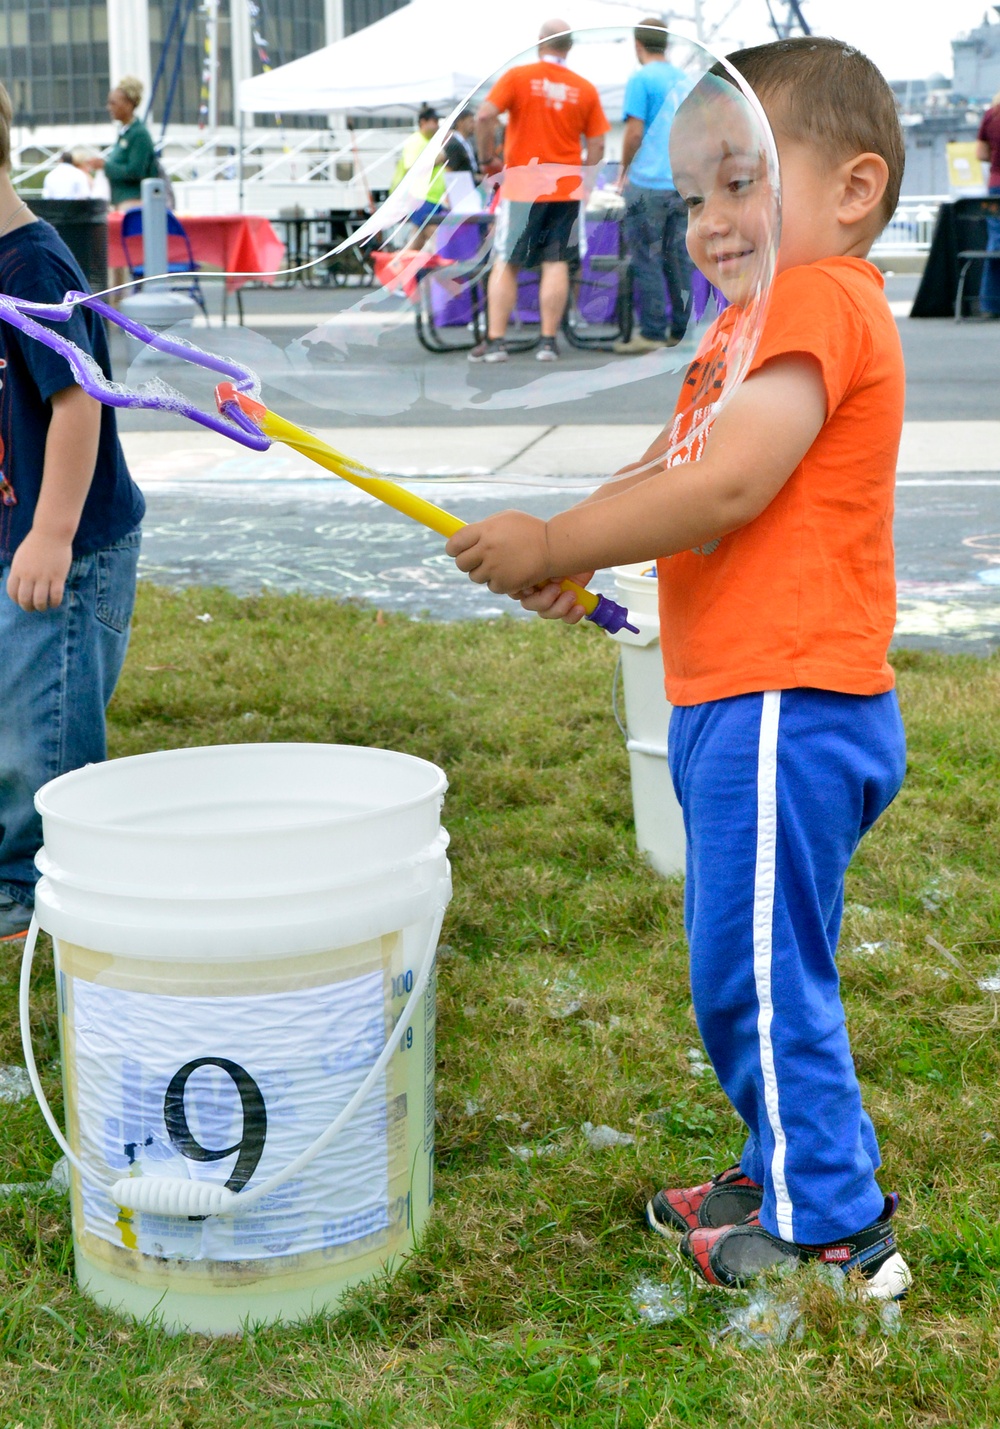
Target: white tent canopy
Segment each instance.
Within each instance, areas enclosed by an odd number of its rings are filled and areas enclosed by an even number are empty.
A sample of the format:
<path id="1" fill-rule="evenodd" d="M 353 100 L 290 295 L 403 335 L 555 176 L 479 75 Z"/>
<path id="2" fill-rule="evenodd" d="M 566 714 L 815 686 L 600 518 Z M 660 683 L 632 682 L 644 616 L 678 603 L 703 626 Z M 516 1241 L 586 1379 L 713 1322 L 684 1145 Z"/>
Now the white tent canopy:
<path id="1" fill-rule="evenodd" d="M 650 6 L 634 5 L 623 0 L 472 0 L 414 0 L 379 21 L 323 49 L 241 83 L 239 90 L 239 108 L 247 113 L 354 112 L 396 108 L 417 109 L 423 102 L 446 110 L 475 90 L 485 79 L 536 43 L 540 25 L 550 16 L 562 18 L 575 29 L 613 27 L 622 32 L 650 14 Z M 618 118 L 624 81 L 636 63 L 631 44 L 626 39 L 594 48 L 583 71 L 597 85 L 610 118 Z"/>

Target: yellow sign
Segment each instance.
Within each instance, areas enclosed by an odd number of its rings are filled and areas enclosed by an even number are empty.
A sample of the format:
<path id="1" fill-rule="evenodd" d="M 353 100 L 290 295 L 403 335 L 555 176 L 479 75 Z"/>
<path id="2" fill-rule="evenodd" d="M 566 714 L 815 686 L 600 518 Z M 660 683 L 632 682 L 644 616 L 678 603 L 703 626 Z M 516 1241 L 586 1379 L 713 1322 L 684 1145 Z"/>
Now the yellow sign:
<path id="1" fill-rule="evenodd" d="M 986 186 L 982 163 L 976 156 L 976 141 L 964 141 L 962 142 L 951 142 L 946 145 L 950 190 L 955 191 L 974 191 L 978 193 L 985 192 Z"/>

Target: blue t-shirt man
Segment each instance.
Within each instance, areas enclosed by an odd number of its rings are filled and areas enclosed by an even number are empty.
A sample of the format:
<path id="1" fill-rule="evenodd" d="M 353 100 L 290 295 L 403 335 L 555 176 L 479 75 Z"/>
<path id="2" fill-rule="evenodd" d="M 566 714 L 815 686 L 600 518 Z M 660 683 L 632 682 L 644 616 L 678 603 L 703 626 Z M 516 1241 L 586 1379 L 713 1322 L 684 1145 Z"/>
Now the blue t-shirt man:
<path id="1" fill-rule="evenodd" d="M 642 143 L 628 170 L 628 181 L 636 187 L 658 190 L 671 190 L 675 187 L 670 168 L 668 139 L 671 125 L 677 109 L 691 88 L 691 81 L 680 69 L 665 60 L 651 60 L 632 75 L 626 84 L 623 108 L 623 119 L 638 119 L 644 126 Z"/>

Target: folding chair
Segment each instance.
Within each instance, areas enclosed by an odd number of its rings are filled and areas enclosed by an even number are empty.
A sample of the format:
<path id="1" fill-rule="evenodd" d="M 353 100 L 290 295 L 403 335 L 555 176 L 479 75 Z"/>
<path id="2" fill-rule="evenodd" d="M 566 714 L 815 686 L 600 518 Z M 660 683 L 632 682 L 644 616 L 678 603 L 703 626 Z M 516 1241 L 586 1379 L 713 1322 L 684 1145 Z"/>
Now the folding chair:
<path id="1" fill-rule="evenodd" d="M 142 245 L 142 209 L 138 207 L 124 211 L 120 237 L 131 277 L 136 280 L 144 278 L 144 266 Z M 168 244 L 171 237 L 180 238 L 186 250 L 187 262 L 168 262 L 168 274 L 190 274 L 200 270 L 200 266 L 195 261 L 189 237 L 176 215 L 168 209 L 167 214 L 167 230 Z M 187 282 L 170 284 L 171 291 L 184 292 L 198 305 L 208 322 L 207 308 L 198 277 L 191 277 Z M 243 322 L 242 303 L 237 289 L 237 299 L 241 326 Z"/>
<path id="2" fill-rule="evenodd" d="M 954 309 L 955 322 L 961 322 L 964 314 L 967 283 L 972 268 L 972 281 L 978 281 L 981 269 L 978 265 L 988 261 L 1000 262 L 1000 250 L 986 250 L 987 218 L 1000 216 L 1000 202 L 996 197 L 959 199 L 954 206 L 954 218 L 956 230 L 957 260 L 960 266 Z"/>

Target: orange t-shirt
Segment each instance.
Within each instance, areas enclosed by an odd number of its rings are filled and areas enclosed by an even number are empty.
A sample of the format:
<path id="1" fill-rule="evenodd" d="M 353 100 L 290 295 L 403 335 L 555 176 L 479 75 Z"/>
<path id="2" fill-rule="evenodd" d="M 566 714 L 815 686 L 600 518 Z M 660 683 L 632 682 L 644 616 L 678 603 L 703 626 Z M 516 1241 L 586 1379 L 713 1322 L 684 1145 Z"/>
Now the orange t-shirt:
<path id="1" fill-rule="evenodd" d="M 503 197 L 520 201 L 575 201 L 583 197 L 581 136 L 591 139 L 607 132 L 610 127 L 594 84 L 560 63 L 547 59 L 509 69 L 494 85 L 487 98 L 502 113 L 508 113 L 504 150 Z M 542 170 L 533 175 L 523 172 L 530 167 Z"/>
<path id="2" fill-rule="evenodd" d="M 776 278 L 761 340 L 748 372 L 779 356 L 802 353 L 819 361 L 827 398 L 827 420 L 806 456 L 768 507 L 746 526 L 697 551 L 685 552 L 658 561 L 660 630 L 667 696 L 672 704 L 689 705 L 757 691 L 802 687 L 873 696 L 893 688 L 894 674 L 886 659 L 894 628 L 896 604 L 892 526 L 896 464 L 904 411 L 904 372 L 899 334 L 883 294 L 883 281 L 876 268 L 862 259 L 838 257 L 790 269 Z M 698 459 L 703 438 L 689 454 L 682 444 L 720 384 L 713 365 L 724 352 L 728 314 L 723 313 L 688 373 L 677 405 L 671 443 L 678 461 Z"/>

